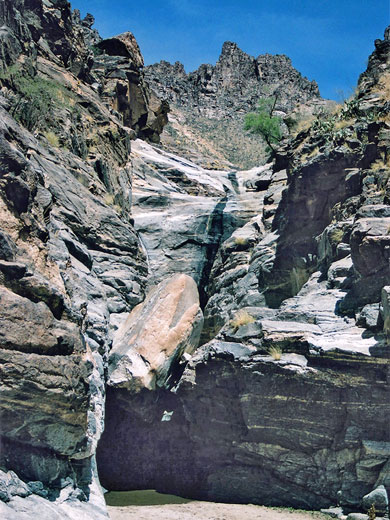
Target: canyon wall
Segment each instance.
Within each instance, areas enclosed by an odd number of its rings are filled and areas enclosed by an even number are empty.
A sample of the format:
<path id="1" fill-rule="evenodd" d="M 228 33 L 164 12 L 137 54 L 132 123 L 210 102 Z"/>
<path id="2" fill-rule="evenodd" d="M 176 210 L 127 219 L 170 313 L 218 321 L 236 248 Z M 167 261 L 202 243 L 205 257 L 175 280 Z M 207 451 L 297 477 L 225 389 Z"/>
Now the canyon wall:
<path id="1" fill-rule="evenodd" d="M 93 28 L 93 16 L 82 19 L 64 0 L 4 1 L 0 7 L 0 289 L 1 305 L 0 352 L 1 364 L 0 511 L 4 518 L 108 518 L 98 478 L 107 489 L 156 489 L 204 499 L 317 508 L 339 503 L 347 510 L 363 509 L 362 497 L 380 486 L 390 489 L 389 367 L 390 279 L 388 256 L 390 217 L 389 29 L 376 45 L 354 98 L 332 112 L 319 113 L 281 143 L 273 162 L 244 171 L 207 164 L 214 152 L 199 164 L 177 154 L 177 148 L 158 142 L 170 107 L 157 94 L 168 96 L 175 112 L 180 99 L 187 103 L 186 117 L 206 117 L 217 126 L 230 111 L 235 124 L 269 84 L 280 90 L 280 111 L 288 111 L 301 102 L 324 107 L 315 84 L 302 78 L 285 56 L 250 58 L 234 44 L 225 44 L 219 63 L 186 76 L 180 65 L 161 64 L 144 71 L 142 55 L 131 32 L 103 40 Z M 174 85 L 161 81 L 167 70 L 173 71 Z M 185 96 L 173 97 L 177 82 Z M 231 106 L 232 92 L 241 104 Z M 219 151 L 225 166 L 230 158 Z"/>

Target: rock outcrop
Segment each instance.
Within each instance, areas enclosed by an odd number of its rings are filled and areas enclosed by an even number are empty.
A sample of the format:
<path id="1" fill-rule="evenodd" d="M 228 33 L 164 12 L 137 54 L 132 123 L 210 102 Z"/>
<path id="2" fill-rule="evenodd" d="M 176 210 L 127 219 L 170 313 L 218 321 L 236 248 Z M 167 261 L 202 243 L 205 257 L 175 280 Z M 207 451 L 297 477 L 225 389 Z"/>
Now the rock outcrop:
<path id="1" fill-rule="evenodd" d="M 226 164 L 226 159 L 237 166 L 246 167 L 257 166 L 264 157 L 264 148 L 259 145 L 259 138 L 244 132 L 243 127 L 245 114 L 256 110 L 259 99 L 263 97 L 276 96 L 277 100 L 276 108 L 279 114 L 287 114 L 301 104 L 322 104 L 317 84 L 304 78 L 292 65 L 290 59 L 284 55 L 261 55 L 255 58 L 242 51 L 235 43 L 225 42 L 216 65 L 203 64 L 195 71 L 187 74 L 182 64 L 177 62 L 173 65 L 165 61 L 145 67 L 145 75 L 148 82 L 161 98 L 168 100 L 172 110 L 170 122 L 162 136 L 164 145 L 195 160 L 202 158 L 203 164 Z"/>
<path id="2" fill-rule="evenodd" d="M 0 485 L 10 491 L 3 496 L 2 518 L 25 518 L 35 516 L 46 518 L 107 518 L 102 493 L 98 485 L 94 455 L 104 424 L 105 372 L 113 331 L 119 318 L 143 300 L 147 273 L 146 258 L 130 219 L 131 181 L 130 141 L 141 129 L 124 125 L 122 115 L 114 112 L 100 95 L 92 69 L 93 55 L 67 2 L 21 2 L 3 2 L 0 8 L 1 19 L 0 170 L 0 284 L 1 314 L 0 351 L 2 407 L 0 465 L 3 471 Z M 134 74 L 141 77 L 139 66 L 126 57 L 128 68 L 135 67 Z M 148 114 L 148 100 L 145 96 L 140 102 Z"/>
<path id="3" fill-rule="evenodd" d="M 98 42 L 96 46 L 98 54 L 94 59 L 93 72 L 99 83 L 98 88 L 101 95 L 115 111 L 121 114 L 124 125 L 130 127 L 135 130 L 137 136 L 158 143 L 160 134 L 167 121 L 168 104 L 161 101 L 145 82 L 142 70 L 144 63 L 139 47 L 132 33 L 129 32 Z"/>
<path id="4" fill-rule="evenodd" d="M 143 392 L 130 402 L 126 391 L 109 389 L 106 428 L 98 449 L 98 463 L 103 484 L 114 489 L 150 487 L 195 498 L 228 501 L 291 505 L 306 508 L 328 507 L 340 504 L 345 512 L 360 510 L 366 512 L 369 498 L 374 496 L 385 505 L 390 483 L 389 383 L 387 234 L 388 206 L 388 95 L 385 87 L 389 64 L 387 40 L 376 42 L 376 51 L 370 59 L 367 73 L 361 77 L 358 95 L 334 113 L 317 116 L 312 125 L 279 149 L 274 164 L 245 173 L 243 186 L 255 196 L 261 214 L 249 216 L 244 226 L 237 226 L 226 240 L 221 240 L 210 273 L 205 312 L 204 342 L 212 338 L 195 353 L 172 392 L 158 391 L 156 396 Z M 123 456 L 130 439 L 135 449 Z M 381 73 L 373 72 L 375 62 Z M 114 456 L 116 471 L 111 470 Z"/>

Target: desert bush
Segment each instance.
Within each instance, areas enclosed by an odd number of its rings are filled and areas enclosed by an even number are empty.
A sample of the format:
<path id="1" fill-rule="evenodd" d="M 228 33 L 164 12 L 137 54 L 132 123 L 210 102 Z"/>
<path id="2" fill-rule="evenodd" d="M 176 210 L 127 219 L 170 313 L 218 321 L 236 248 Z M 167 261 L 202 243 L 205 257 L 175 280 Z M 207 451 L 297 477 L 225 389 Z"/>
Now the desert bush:
<path id="1" fill-rule="evenodd" d="M 10 67 L 0 75 L 0 82 L 10 88 L 14 95 L 12 98 L 10 112 L 17 121 L 31 131 L 42 127 L 45 120 L 49 115 L 54 120 L 53 109 L 75 105 L 74 96 L 61 85 L 53 81 L 44 78 L 30 72 L 27 66 L 24 70 L 21 65 L 17 64 Z"/>
<path id="2" fill-rule="evenodd" d="M 245 116 L 244 129 L 258 135 L 262 136 L 266 142 L 272 155 L 275 153 L 275 149 L 274 145 L 280 141 L 283 137 L 282 126 L 282 119 L 274 114 L 276 103 L 276 97 L 270 97 L 268 98 L 259 99 L 258 107 L 256 112 L 249 113 Z"/>
<path id="3" fill-rule="evenodd" d="M 380 159 L 378 159 L 370 165 L 370 169 L 375 172 L 377 172 L 381 170 L 388 169 L 390 168 L 390 160 L 385 161 L 384 157 Z"/>
<path id="4" fill-rule="evenodd" d="M 48 131 L 43 134 L 51 146 L 59 148 L 59 140 L 55 133 L 51 131 Z"/>
<path id="5" fill-rule="evenodd" d="M 115 200 L 114 195 L 110 193 L 106 193 L 104 196 L 104 201 L 106 205 L 110 206 L 114 206 Z"/>

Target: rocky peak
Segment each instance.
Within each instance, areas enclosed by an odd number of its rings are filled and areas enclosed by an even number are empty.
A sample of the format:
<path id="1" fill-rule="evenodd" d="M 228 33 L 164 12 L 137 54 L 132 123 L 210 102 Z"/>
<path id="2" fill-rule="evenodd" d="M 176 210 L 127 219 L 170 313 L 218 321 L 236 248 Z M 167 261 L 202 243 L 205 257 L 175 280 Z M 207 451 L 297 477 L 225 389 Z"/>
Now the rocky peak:
<path id="1" fill-rule="evenodd" d="M 221 53 L 216 65 L 203 64 L 196 70 L 186 75 L 183 66 L 178 62 L 173 66 L 164 62 L 155 65 L 151 65 L 145 68 L 146 78 L 154 89 L 163 97 L 174 104 L 179 103 L 178 98 L 184 98 L 181 104 L 194 113 L 210 116 L 220 120 L 240 110 L 249 111 L 255 109 L 259 97 L 272 94 L 277 91 L 279 98 L 278 102 L 280 110 L 288 111 L 299 101 L 304 102 L 314 98 L 320 98 L 317 83 L 309 81 L 293 68 L 290 59 L 285 56 L 261 55 L 255 58 L 242 51 L 235 42 L 226 41 L 223 45 Z M 296 89 L 294 100 L 290 99 L 292 87 Z M 180 79 L 172 77 L 180 71 Z"/>
<path id="2" fill-rule="evenodd" d="M 242 51 L 235 42 L 225 41 L 219 59 L 215 65 L 205 64 L 187 75 L 179 62 L 174 65 L 163 62 L 145 67 L 145 76 L 152 89 L 156 91 L 161 98 L 168 101 L 173 111 L 171 121 L 172 126 L 168 128 L 162 138 L 165 145 L 177 151 L 177 140 L 170 138 L 178 133 L 192 135 L 179 150 L 191 158 L 195 146 L 201 147 L 203 156 L 211 157 L 219 162 L 225 160 L 237 165 L 253 166 L 259 163 L 264 155 L 258 137 L 248 136 L 243 129 L 245 114 L 256 109 L 260 97 L 277 95 L 277 110 L 282 114 L 286 114 L 300 104 L 316 102 L 321 100 L 317 84 L 302 76 L 292 65 L 290 59 L 285 56 L 265 54 L 255 58 Z M 244 150 L 241 143 L 245 143 Z"/>
<path id="3" fill-rule="evenodd" d="M 375 40 L 375 51 L 370 55 L 367 68 L 365 72 L 361 74 L 358 83 L 359 92 L 365 94 L 380 82 L 380 78 L 385 74 L 390 75 L 390 26 L 388 26 L 385 31 L 383 40 L 379 39 Z"/>

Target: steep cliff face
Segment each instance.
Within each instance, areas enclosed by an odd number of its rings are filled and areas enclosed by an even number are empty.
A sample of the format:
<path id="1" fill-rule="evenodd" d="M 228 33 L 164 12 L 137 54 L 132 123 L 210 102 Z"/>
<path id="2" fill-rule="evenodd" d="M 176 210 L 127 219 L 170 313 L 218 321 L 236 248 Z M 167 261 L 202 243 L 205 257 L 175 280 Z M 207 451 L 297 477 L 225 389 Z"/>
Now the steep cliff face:
<path id="1" fill-rule="evenodd" d="M 0 7 L 0 18 L 3 24 L 1 30 L 1 70 L 14 63 L 22 54 L 34 58 L 39 55 L 69 69 L 76 77 L 87 78 L 93 61 L 92 52 L 85 43 L 82 32 L 78 26 L 73 23 L 70 5 L 66 0 L 55 0 L 48 2 L 42 2 L 38 0 L 32 0 L 28 2 L 21 0 L 5 0 Z"/>
<path id="2" fill-rule="evenodd" d="M 201 65 L 196 71 L 186 74 L 183 65 L 177 61 L 174 65 L 164 61 L 145 68 L 146 79 L 162 99 L 167 99 L 172 109 L 170 123 L 162 137 L 164 145 L 195 158 L 202 154 L 204 162 L 206 157 L 210 163 L 223 164 L 228 160 L 235 165 L 245 167 L 257 166 L 264 157 L 264 149 L 259 147 L 259 139 L 244 133 L 243 129 L 244 115 L 256 109 L 260 97 L 276 96 L 278 113 L 285 115 L 298 106 L 310 102 L 317 104 L 321 100 L 317 84 L 306 79 L 293 67 L 289 58 L 283 55 L 261 55 L 255 58 L 242 51 L 235 43 L 225 42 L 216 65 Z"/>
<path id="3" fill-rule="evenodd" d="M 207 169 L 136 137 L 156 141 L 166 120 L 167 106 L 152 93 L 142 70 L 142 56 L 131 32 L 101 41 L 89 14 L 83 21 L 67 2 L 55 0 L 1 3 L 0 58 L 0 298 L 1 304 L 0 355 L 2 407 L 0 465 L 0 511 L 3 518 L 98 519 L 107 517 L 97 478 L 96 453 L 100 478 L 108 489 L 154 488 L 199 498 L 316 508 L 339 503 L 347 510 L 362 508 L 362 497 L 379 486 L 390 489 L 389 370 L 390 277 L 388 261 L 389 195 L 389 29 L 379 41 L 360 82 L 357 96 L 337 112 L 317 116 L 311 125 L 280 147 L 274 162 L 245 171 Z M 280 110 L 290 110 L 299 101 L 318 100 L 317 87 L 300 76 L 285 57 L 250 58 L 233 44 L 225 44 L 219 63 L 186 76 L 181 66 L 158 65 L 154 84 L 159 88 L 158 70 L 173 68 L 179 93 L 199 116 L 223 125 L 229 112 L 235 120 L 254 103 L 265 84 L 280 90 Z M 204 310 L 202 346 L 197 349 Z M 231 92 L 241 102 L 232 106 Z"/>
<path id="4" fill-rule="evenodd" d="M 12 506 L 1 505 L 2 518 L 107 518 L 101 491 L 97 488 L 94 455 L 104 424 L 105 374 L 107 359 L 118 317 L 127 313 L 144 298 L 147 270 L 146 258 L 133 226 L 130 214 L 131 194 L 130 140 L 152 126 L 149 115 L 159 111 L 162 105 L 149 107 L 150 96 L 142 78 L 138 56 L 108 56 L 114 61 L 121 61 L 124 76 L 131 70 L 135 81 L 126 78 L 132 90 L 130 120 L 103 98 L 98 80 L 105 81 L 104 72 L 95 73 L 93 55 L 83 36 L 92 32 L 88 23 L 84 30 L 78 17 L 72 16 L 68 2 L 2 2 L 1 11 L 0 178 L 0 199 L 1 399 L 2 403 L 0 465 L 1 469 L 1 498 Z M 138 122 L 139 113 L 145 118 L 142 129 Z M 158 135 L 158 124 L 151 132 Z"/>

